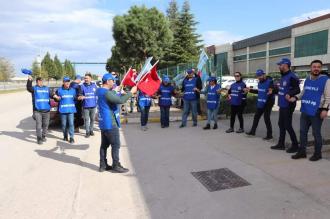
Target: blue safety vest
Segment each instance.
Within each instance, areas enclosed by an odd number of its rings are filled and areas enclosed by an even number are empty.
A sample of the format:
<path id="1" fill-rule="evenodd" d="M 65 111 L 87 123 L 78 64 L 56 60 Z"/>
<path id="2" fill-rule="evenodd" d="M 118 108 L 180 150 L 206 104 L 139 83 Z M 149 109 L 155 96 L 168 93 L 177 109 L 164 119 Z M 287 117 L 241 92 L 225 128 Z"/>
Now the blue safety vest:
<path id="1" fill-rule="evenodd" d="M 49 111 L 51 107 L 50 104 L 50 92 L 49 87 L 45 86 L 40 87 L 38 86 L 34 86 L 34 92 L 33 90 L 35 104 L 35 108 L 36 110 L 45 111 Z"/>
<path id="2" fill-rule="evenodd" d="M 217 108 L 219 106 L 219 102 L 220 94 L 217 93 L 217 92 L 221 87 L 220 85 L 216 84 L 212 89 L 211 86 L 208 86 L 207 93 L 207 108 L 212 110 Z"/>
<path id="3" fill-rule="evenodd" d="M 286 94 L 288 94 L 288 93 L 291 88 L 291 86 L 290 81 L 292 77 L 298 81 L 299 80 L 295 73 L 294 73 L 290 71 L 288 73 L 281 77 L 278 94 L 278 106 L 282 108 L 285 108 L 289 106 L 289 102 L 285 99 Z"/>
<path id="4" fill-rule="evenodd" d="M 151 105 L 151 97 L 149 95 L 145 94 L 141 91 L 140 90 L 138 97 L 138 102 L 140 107 L 152 106 Z"/>
<path id="5" fill-rule="evenodd" d="M 83 101 L 83 107 L 86 108 L 92 108 L 96 107 L 97 103 L 96 102 L 96 96 L 95 94 L 97 87 L 95 83 L 91 83 L 90 85 L 84 83 L 84 84 L 81 85 L 81 89 L 85 98 Z"/>
<path id="6" fill-rule="evenodd" d="M 106 93 L 108 92 L 112 92 L 105 88 L 98 88 L 96 91 L 97 102 L 98 112 L 99 128 L 102 130 L 110 130 L 113 128 L 112 125 L 112 118 L 114 117 L 118 128 L 119 126 L 120 128 L 120 118 L 119 109 L 116 104 L 109 103 L 106 98 Z"/>
<path id="7" fill-rule="evenodd" d="M 320 75 L 316 80 L 312 80 L 311 81 L 310 76 L 306 78 L 306 80 L 304 84 L 304 91 L 303 95 L 301 99 L 301 107 L 300 111 L 306 113 L 306 114 L 311 116 L 315 116 L 317 111 L 319 108 L 322 95 L 324 93 L 324 89 L 327 81 L 328 80 L 328 76 L 324 75 Z"/>
<path id="8" fill-rule="evenodd" d="M 257 108 L 261 109 L 264 108 L 268 99 L 269 98 L 270 98 L 268 94 L 270 86 L 272 83 L 272 79 L 268 78 L 265 81 L 261 82 L 258 83 L 258 95 L 257 104 Z M 274 98 L 273 94 L 271 98 Z"/>
<path id="9" fill-rule="evenodd" d="M 197 98 L 195 91 L 192 89 L 196 88 L 197 84 L 197 78 L 195 77 L 191 79 L 186 78 L 183 83 L 184 87 L 184 94 L 183 99 L 186 100 L 196 100 Z"/>
<path id="10" fill-rule="evenodd" d="M 246 88 L 246 84 L 242 81 L 238 82 L 236 82 L 232 84 L 230 90 L 231 88 L 231 102 L 230 100 L 231 105 L 238 106 L 242 104 L 244 98 L 245 99 L 246 99 L 246 95 L 244 93 L 243 89 Z"/>
<path id="11" fill-rule="evenodd" d="M 159 92 L 160 92 L 159 105 L 160 106 L 171 106 L 172 104 L 172 103 L 171 99 L 174 88 L 174 87 L 170 85 L 166 86 L 162 84 L 160 87 Z"/>
<path id="12" fill-rule="evenodd" d="M 76 113 L 75 100 L 74 102 L 76 95 L 76 91 L 74 88 L 64 89 L 62 87 L 58 89 L 57 93 L 61 98 L 59 104 L 59 112 L 63 114 L 66 113 Z"/>

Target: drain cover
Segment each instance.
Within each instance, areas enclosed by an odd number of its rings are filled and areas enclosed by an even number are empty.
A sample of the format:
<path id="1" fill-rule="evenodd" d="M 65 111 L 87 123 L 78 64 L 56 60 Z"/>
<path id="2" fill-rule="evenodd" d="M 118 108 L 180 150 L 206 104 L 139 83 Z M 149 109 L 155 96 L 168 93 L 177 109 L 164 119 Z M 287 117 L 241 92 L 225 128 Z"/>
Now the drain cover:
<path id="1" fill-rule="evenodd" d="M 226 189 L 230 189 L 240 187 L 251 185 L 251 184 L 233 172 L 227 168 L 220 168 L 222 169 L 208 170 L 209 171 L 192 172 L 192 175 L 204 185 L 210 192 L 222 190 Z"/>

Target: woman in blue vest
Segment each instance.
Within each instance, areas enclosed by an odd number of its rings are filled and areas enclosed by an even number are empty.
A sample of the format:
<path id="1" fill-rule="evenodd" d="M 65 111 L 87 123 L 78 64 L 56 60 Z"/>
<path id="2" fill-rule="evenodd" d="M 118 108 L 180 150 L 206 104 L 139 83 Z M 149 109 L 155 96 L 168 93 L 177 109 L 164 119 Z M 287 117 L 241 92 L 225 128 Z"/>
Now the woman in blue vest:
<path id="1" fill-rule="evenodd" d="M 83 111 L 85 128 L 86 132 L 85 137 L 87 138 L 94 135 L 93 128 L 94 130 L 94 121 L 96 110 L 96 104 L 97 106 L 96 99 L 96 95 L 95 93 L 97 88 L 96 84 L 91 81 L 92 80 L 92 76 L 90 73 L 86 73 L 84 79 L 84 83 L 80 86 L 79 95 L 78 99 L 83 101 L 82 105 L 83 107 Z"/>
<path id="2" fill-rule="evenodd" d="M 293 153 L 297 152 L 298 148 L 298 141 L 294 130 L 292 126 L 292 120 L 293 112 L 295 111 L 296 103 L 291 103 L 286 99 L 296 95 L 300 93 L 299 80 L 295 73 L 290 70 L 291 65 L 291 61 L 287 58 L 283 58 L 278 64 L 281 75 L 280 84 L 278 88 L 274 90 L 278 95 L 279 116 L 278 125 L 280 130 L 279 139 L 277 144 L 271 147 L 271 149 L 276 150 L 285 150 L 285 136 L 287 131 L 290 136 L 292 144 L 291 147 L 286 150 L 287 153 Z"/>
<path id="3" fill-rule="evenodd" d="M 253 121 L 253 124 L 250 131 L 246 133 L 246 134 L 250 136 L 254 136 L 260 119 L 263 114 L 264 116 L 264 120 L 267 130 L 267 134 L 265 138 L 262 139 L 267 140 L 269 140 L 273 138 L 272 133 L 272 126 L 270 117 L 273 106 L 275 101 L 275 97 L 273 93 L 274 85 L 273 86 L 273 81 L 271 77 L 267 77 L 265 73 L 262 69 L 260 69 L 256 71 L 257 80 L 258 79 L 259 81 L 257 90 L 247 88 L 249 92 L 256 94 L 258 94 L 257 103 L 256 102 L 257 107 L 257 111 L 255 113 Z"/>
<path id="4" fill-rule="evenodd" d="M 163 78 L 162 83 L 159 89 L 157 95 L 158 93 L 159 100 L 160 114 L 161 128 L 165 128 L 169 127 L 169 118 L 170 108 L 172 104 L 172 99 L 171 99 L 175 94 L 175 89 L 170 83 L 170 79 L 166 74 Z"/>
<path id="5" fill-rule="evenodd" d="M 181 91 L 183 92 L 183 106 L 182 123 L 180 126 L 181 129 L 187 125 L 187 119 L 190 112 L 190 110 L 192 114 L 193 126 L 196 127 L 197 125 L 197 105 L 198 97 L 197 93 L 201 92 L 202 86 L 202 85 L 198 79 L 195 75 L 192 69 L 188 69 L 190 70 L 187 70 L 187 77 L 183 80 L 182 85 Z"/>
<path id="6" fill-rule="evenodd" d="M 246 84 L 243 82 L 241 73 L 236 71 L 234 75 L 236 82 L 232 84 L 228 92 L 228 98 L 230 102 L 231 107 L 230 128 L 225 132 L 228 133 L 234 132 L 235 117 L 237 116 L 239 120 L 240 128 L 235 132 L 238 133 L 243 133 L 244 131 L 244 127 L 243 112 L 246 105 Z"/>
<path id="7" fill-rule="evenodd" d="M 207 116 L 208 118 L 206 126 L 202 129 L 207 130 L 211 128 L 211 120 L 215 121 L 214 122 L 214 124 L 213 129 L 217 129 L 218 127 L 217 123 L 218 113 L 220 105 L 220 95 L 221 87 L 218 83 L 217 85 L 217 81 L 216 77 L 211 77 L 207 80 L 209 81 L 209 85 L 206 87 L 205 91 L 202 91 L 201 93 L 206 95 L 207 109 Z"/>
<path id="8" fill-rule="evenodd" d="M 143 131 L 147 131 L 148 127 L 147 126 L 149 115 L 150 108 L 152 103 L 152 98 L 148 95 L 143 92 L 144 91 L 139 90 L 138 98 L 138 102 L 141 114 L 140 118 L 141 126 L 141 130 Z"/>
<path id="9" fill-rule="evenodd" d="M 75 101 L 76 97 L 76 91 L 75 89 L 70 87 L 70 78 L 66 76 L 63 79 L 63 85 L 56 91 L 56 95 L 54 95 L 54 97 L 58 102 L 59 100 L 59 112 L 61 116 L 61 120 L 63 136 L 63 140 L 65 141 L 69 141 L 70 143 L 74 143 L 74 113 L 76 113 Z M 68 134 L 69 132 L 70 140 L 68 140 L 68 139 Z"/>
<path id="10" fill-rule="evenodd" d="M 120 143 L 120 135 L 119 131 L 120 125 L 120 115 L 118 105 L 123 104 L 134 94 L 138 91 L 136 86 L 131 89 L 131 92 L 121 93 L 123 95 L 117 95 L 116 91 L 113 89 L 116 79 L 112 74 L 108 73 L 102 76 L 102 87 L 97 89 L 96 93 L 99 117 L 99 125 L 101 132 L 100 160 L 99 172 L 108 171 L 122 173 L 128 172 L 129 170 L 121 165 L 119 157 Z M 111 145 L 112 166 L 109 165 L 107 161 L 107 148 Z"/>
<path id="11" fill-rule="evenodd" d="M 306 148 L 308 141 L 308 132 L 311 125 L 315 142 L 315 149 L 314 154 L 310 157 L 310 161 L 316 161 L 322 158 L 322 140 L 321 129 L 323 120 L 327 117 L 328 112 L 330 103 L 330 81 L 328 76 L 320 74 L 322 70 L 322 62 L 319 60 L 315 60 L 311 62 L 311 73 L 306 79 L 303 90 L 300 94 L 293 97 L 287 99 L 291 102 L 294 102 L 301 99 L 301 103 L 300 130 L 300 145 L 297 153 L 291 157 L 294 159 L 306 158 Z"/>
<path id="12" fill-rule="evenodd" d="M 32 77 L 30 76 L 29 75 L 26 87 L 28 91 L 32 94 L 33 106 L 34 114 L 36 122 L 36 126 L 37 144 L 41 144 L 46 141 L 46 135 L 48 131 L 49 122 L 50 116 L 50 98 L 52 98 L 49 87 L 43 85 L 43 81 L 41 77 L 37 77 L 36 80 L 36 85 L 32 87 Z"/>

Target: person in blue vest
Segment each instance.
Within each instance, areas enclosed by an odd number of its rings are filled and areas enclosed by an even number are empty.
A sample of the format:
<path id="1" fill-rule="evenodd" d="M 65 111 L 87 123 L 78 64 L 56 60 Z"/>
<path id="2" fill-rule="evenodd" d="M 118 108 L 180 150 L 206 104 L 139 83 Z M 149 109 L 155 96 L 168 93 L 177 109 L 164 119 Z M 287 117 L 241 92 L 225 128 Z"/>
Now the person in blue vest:
<path id="1" fill-rule="evenodd" d="M 113 88 L 117 79 L 110 73 L 105 73 L 102 78 L 102 87 L 98 88 L 96 92 L 97 99 L 97 103 L 99 118 L 99 127 L 101 131 L 100 161 L 99 172 L 108 171 L 122 173 L 130 171 L 121 165 L 119 157 L 120 141 L 120 136 L 119 132 L 120 124 L 120 114 L 118 106 L 120 104 L 124 104 L 132 95 L 136 93 L 137 87 L 133 87 L 130 92 L 125 93 L 123 90 L 119 96 Z M 111 144 L 112 166 L 109 165 L 107 161 L 107 149 Z"/>
<path id="2" fill-rule="evenodd" d="M 263 114 L 264 116 L 264 121 L 266 126 L 267 132 L 267 134 L 265 138 L 262 139 L 266 140 L 270 140 L 273 138 L 272 133 L 272 126 L 270 117 L 275 101 L 275 95 L 273 94 L 274 86 L 273 81 L 271 77 L 266 76 L 265 72 L 261 69 L 256 70 L 256 76 L 259 81 L 258 85 L 258 89 L 253 89 L 247 88 L 247 90 L 251 93 L 258 94 L 257 103 L 257 110 L 254 115 L 253 124 L 250 131 L 246 133 L 246 134 L 250 136 L 254 136 L 260 119 Z"/>
<path id="3" fill-rule="evenodd" d="M 54 94 L 54 98 L 58 101 L 59 101 L 59 112 L 61 117 L 61 121 L 63 136 L 63 140 L 65 141 L 69 141 L 71 144 L 74 143 L 74 113 L 76 113 L 75 99 L 76 99 L 77 94 L 75 89 L 71 87 L 70 86 L 70 78 L 66 76 L 63 79 L 63 85 L 57 90 L 55 96 Z M 68 139 L 68 138 L 68 133 L 70 137 L 70 139 Z"/>
<path id="4" fill-rule="evenodd" d="M 74 124 L 75 132 L 78 133 L 79 133 L 79 127 L 83 126 L 84 125 L 84 121 L 82 113 L 82 100 L 76 99 L 75 100 L 76 112 L 74 115 Z M 70 87 L 75 89 L 76 91 L 77 96 L 80 92 L 81 87 L 80 86 L 82 78 L 81 75 L 76 75 L 74 80 L 70 83 Z"/>
<path id="5" fill-rule="evenodd" d="M 308 141 L 308 132 L 311 125 L 314 138 L 314 142 L 315 146 L 314 154 L 310 157 L 309 161 L 316 161 L 322 159 L 322 140 L 321 129 L 323 120 L 327 117 L 330 104 L 330 81 L 328 76 L 320 74 L 322 70 L 322 61 L 318 60 L 311 61 L 311 70 L 310 74 L 306 79 L 303 90 L 300 94 L 293 97 L 287 97 L 290 102 L 294 102 L 301 99 L 301 103 L 300 130 L 300 145 L 297 153 L 291 157 L 294 159 L 306 158 L 306 148 Z"/>
<path id="6" fill-rule="evenodd" d="M 96 91 L 97 87 L 95 83 L 92 82 L 92 76 L 90 73 L 86 73 L 84 79 L 84 83 L 80 86 L 78 99 L 83 101 L 82 104 L 83 110 L 83 114 L 86 133 L 84 137 L 89 138 L 90 136 L 94 136 L 94 131 L 93 133 L 94 127 L 94 121 L 96 110 L 97 103 L 96 102 Z"/>
<path id="7" fill-rule="evenodd" d="M 33 109 L 36 123 L 36 127 L 37 143 L 41 144 L 46 141 L 46 135 L 48 131 L 49 122 L 50 116 L 50 108 L 51 110 L 50 102 L 50 98 L 52 98 L 52 95 L 50 91 L 49 87 L 43 85 L 43 81 L 41 77 L 37 77 L 36 80 L 36 85 L 32 87 L 32 78 L 30 75 L 28 78 L 26 87 L 28 92 L 29 91 L 32 95 L 33 105 Z"/>
<path id="8" fill-rule="evenodd" d="M 278 95 L 279 117 L 278 121 L 278 125 L 280 130 L 278 143 L 270 148 L 276 150 L 285 150 L 285 136 L 287 131 L 290 136 L 292 144 L 291 147 L 286 150 L 287 153 L 293 153 L 297 152 L 298 148 L 298 141 L 294 130 L 292 126 L 292 120 L 293 112 L 295 111 L 296 103 L 291 103 L 286 99 L 296 95 L 300 93 L 299 80 L 295 73 L 290 70 L 291 65 L 291 61 L 287 58 L 283 58 L 278 64 L 281 75 L 280 84 L 278 88 L 274 90 Z"/>
<path id="9" fill-rule="evenodd" d="M 148 129 L 147 125 L 148 123 L 149 113 L 152 102 L 152 98 L 148 95 L 143 92 L 144 91 L 139 90 L 138 95 L 138 102 L 140 110 L 140 118 L 141 130 L 143 131 L 147 131 Z"/>
<path id="10" fill-rule="evenodd" d="M 230 133 L 234 132 L 234 127 L 236 115 L 238 116 L 240 128 L 235 132 L 238 133 L 243 133 L 244 131 L 244 125 L 243 112 L 246 105 L 246 94 L 247 92 L 245 88 L 246 88 L 246 84 L 243 82 L 242 75 L 240 72 L 235 72 L 234 75 L 236 82 L 232 84 L 228 92 L 228 98 L 230 102 L 231 108 L 230 127 L 226 132 L 226 133 Z"/>
<path id="11" fill-rule="evenodd" d="M 170 108 L 172 104 L 172 95 L 173 97 L 176 93 L 175 92 L 175 88 L 171 85 L 170 80 L 170 79 L 166 74 L 163 78 L 162 83 L 158 91 L 157 96 L 159 97 L 160 117 L 161 124 L 161 128 L 165 128 L 169 127 L 169 118 Z"/>
<path id="12" fill-rule="evenodd" d="M 189 69 L 188 71 L 187 69 L 187 75 L 185 79 L 183 80 L 182 85 L 181 91 L 183 92 L 183 107 L 182 122 L 180 126 L 180 128 L 186 127 L 187 123 L 187 119 L 190 112 L 192 113 L 193 126 L 196 127 L 197 125 L 197 107 L 198 95 L 202 89 L 202 84 L 195 75 L 193 70 Z"/>
<path id="13" fill-rule="evenodd" d="M 207 123 L 205 127 L 203 129 L 208 131 L 211 127 L 211 119 L 212 121 L 213 119 L 214 123 L 213 129 L 217 129 L 218 127 L 217 123 L 219 107 L 220 107 L 220 97 L 221 87 L 218 83 L 217 85 L 217 81 L 216 77 L 212 77 L 214 76 L 208 78 L 209 83 L 207 87 L 206 86 L 205 91 L 200 92 L 206 95 L 207 109 Z"/>

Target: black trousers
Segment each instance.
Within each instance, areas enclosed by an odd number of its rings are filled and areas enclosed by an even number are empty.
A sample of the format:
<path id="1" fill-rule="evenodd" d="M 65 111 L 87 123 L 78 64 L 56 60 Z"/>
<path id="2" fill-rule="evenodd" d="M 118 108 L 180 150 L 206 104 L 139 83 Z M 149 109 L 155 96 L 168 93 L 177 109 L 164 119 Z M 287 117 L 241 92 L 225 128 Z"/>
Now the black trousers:
<path id="1" fill-rule="evenodd" d="M 292 126 L 292 119 L 293 113 L 295 109 L 296 105 L 296 103 L 292 103 L 288 106 L 290 107 L 282 108 L 280 108 L 279 112 L 279 116 L 278 125 L 280 130 L 280 134 L 278 144 L 284 146 L 285 144 L 285 140 L 286 130 L 289 134 L 291 139 L 292 145 L 293 147 L 298 146 L 298 143 L 296 135 L 294 130 Z"/>
<path id="2" fill-rule="evenodd" d="M 264 115 L 264 120 L 267 130 L 267 137 L 272 137 L 272 126 L 270 117 L 272 110 L 272 108 L 274 104 L 274 102 L 270 102 L 272 103 L 268 103 L 263 107 L 265 108 L 257 108 L 257 110 L 254 116 L 253 123 L 251 130 L 252 133 L 255 133 L 258 126 L 259 121 L 262 115 Z"/>
<path id="3" fill-rule="evenodd" d="M 75 104 L 76 106 L 76 113 L 74 115 L 74 126 L 75 128 L 79 128 L 79 127 L 84 125 L 84 121 L 82 113 L 82 103 L 83 102 L 79 101 Z"/>
<path id="4" fill-rule="evenodd" d="M 245 106 L 247 105 L 245 104 L 241 104 L 243 105 L 236 106 L 232 105 L 231 108 L 230 126 L 232 128 L 234 128 L 235 120 L 237 114 L 238 120 L 239 118 L 240 128 L 243 129 L 244 129 L 244 125 L 243 114 L 242 116 Z"/>

